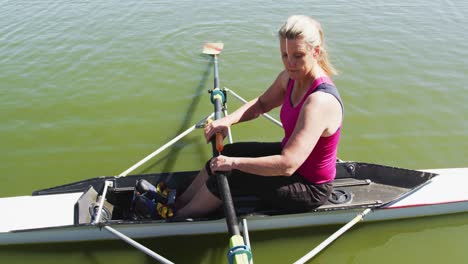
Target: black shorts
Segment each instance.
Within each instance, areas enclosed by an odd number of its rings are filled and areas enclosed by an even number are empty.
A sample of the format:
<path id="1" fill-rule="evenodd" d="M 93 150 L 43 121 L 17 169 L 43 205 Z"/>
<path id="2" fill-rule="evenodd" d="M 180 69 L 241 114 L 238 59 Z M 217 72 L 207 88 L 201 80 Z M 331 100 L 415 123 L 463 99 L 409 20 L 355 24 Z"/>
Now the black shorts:
<path id="1" fill-rule="evenodd" d="M 252 195 L 258 197 L 262 202 L 271 207 L 289 212 L 303 212 L 311 210 L 318 207 L 326 202 L 332 190 L 332 183 L 316 184 L 310 183 L 301 176 L 297 174 L 290 176 L 274 176 L 270 177 L 257 175 L 243 172 L 238 170 L 234 170 L 226 174 L 233 197 L 239 196 Z M 247 142 L 229 144 L 224 147 L 222 154 L 226 156 L 237 157 L 257 157 L 275 155 L 280 154 L 282 150 L 281 143 L 277 142 L 271 143 Z M 217 181 L 209 166 L 209 160 L 205 166 L 209 176 L 206 184 L 211 193 L 221 199 L 217 186 Z"/>

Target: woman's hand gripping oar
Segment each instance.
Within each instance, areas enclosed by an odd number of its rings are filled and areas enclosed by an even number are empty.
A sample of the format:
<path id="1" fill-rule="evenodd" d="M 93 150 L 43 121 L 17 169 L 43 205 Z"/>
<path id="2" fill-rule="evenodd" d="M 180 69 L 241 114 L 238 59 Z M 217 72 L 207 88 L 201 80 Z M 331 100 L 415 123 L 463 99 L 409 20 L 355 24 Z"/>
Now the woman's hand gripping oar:
<path id="1" fill-rule="evenodd" d="M 215 137 L 215 141 L 216 149 L 220 155 L 222 151 L 223 151 L 224 147 L 223 141 L 225 136 L 223 131 L 228 129 L 228 127 L 226 126 L 222 126 L 224 125 L 219 126 L 215 126 L 213 125 L 213 121 L 210 117 L 210 119 L 207 119 L 205 127 L 205 133 L 207 141 L 208 142 L 210 142 L 213 137 Z"/>

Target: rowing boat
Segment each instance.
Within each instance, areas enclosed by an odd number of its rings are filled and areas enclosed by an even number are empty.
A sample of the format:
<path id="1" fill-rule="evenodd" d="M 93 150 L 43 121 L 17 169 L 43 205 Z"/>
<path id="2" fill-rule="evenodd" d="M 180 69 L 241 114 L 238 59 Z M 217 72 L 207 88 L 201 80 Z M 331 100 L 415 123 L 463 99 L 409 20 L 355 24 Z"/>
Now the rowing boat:
<path id="1" fill-rule="evenodd" d="M 106 183 L 109 183 L 102 212 L 103 223 L 116 229 L 132 238 L 140 238 L 197 234 L 206 234 L 227 232 L 222 212 L 216 212 L 204 218 L 177 220 L 133 220 L 130 216 L 130 208 L 136 180 L 145 179 L 153 183 L 164 181 L 179 192 L 183 191 L 196 175 L 195 171 L 182 172 L 136 175 L 124 177 L 99 177 L 33 192 L 32 196 L 27 196 L 0 198 L 0 211 L 5 212 L 16 212 L 0 219 L 0 245 L 49 242 L 82 241 L 116 239 L 112 234 L 99 230 L 92 222 Z M 468 193 L 465 188 L 468 184 L 468 168 L 435 169 L 429 170 L 412 170 L 359 162 L 347 162 L 339 161 L 337 165 L 337 175 L 332 196 L 326 204 L 312 211 L 303 213 L 288 213 L 275 210 L 253 197 L 233 197 L 237 215 L 248 220 L 249 231 L 337 224 L 345 223 L 360 211 L 366 208 L 373 210 L 366 217 L 366 221 L 376 221 L 456 213 L 468 211 Z"/>
<path id="2" fill-rule="evenodd" d="M 267 230 L 342 224 L 346 224 L 326 240 L 295 263 L 300 264 L 307 262 L 339 236 L 365 217 L 367 221 L 379 221 L 468 212 L 468 192 L 464 189 L 468 184 L 468 168 L 458 168 L 415 170 L 369 163 L 338 160 L 336 164 L 337 173 L 332 194 L 326 203 L 318 208 L 307 212 L 295 213 L 278 210 L 255 197 L 247 196 L 231 197 L 229 186 L 223 172 L 216 175 L 220 192 L 223 197 L 223 209 L 201 218 L 169 220 L 135 218 L 132 212 L 132 202 L 135 196 L 136 182 L 143 179 L 155 185 L 162 182 L 180 194 L 188 187 L 199 172 L 189 171 L 134 175 L 126 176 L 131 172 L 195 129 L 202 127 L 210 117 L 219 118 L 227 114 L 226 97 L 228 92 L 241 101 L 247 102 L 228 88 L 220 89 L 217 65 L 217 58 L 223 47 L 222 43 L 206 43 L 203 52 L 213 57 L 215 78 L 214 87 L 210 92 L 215 111 L 119 175 L 99 177 L 36 191 L 29 196 L 10 197 L 0 198 L 0 212 L 15 212 L 0 218 L 0 245 L 7 245 L 50 242 L 61 242 L 121 239 L 160 262 L 169 264 L 173 263 L 132 239 L 168 236 L 223 233 L 228 232 L 230 236 L 229 263 L 251 263 L 252 259 L 247 231 Z M 217 156 L 222 148 L 222 138 L 212 138 L 213 155 Z M 267 114 L 262 115 L 280 127 L 281 123 Z M 242 226 L 243 236 L 240 236 L 239 226 Z M 230 130 L 227 138 L 232 142 Z"/>

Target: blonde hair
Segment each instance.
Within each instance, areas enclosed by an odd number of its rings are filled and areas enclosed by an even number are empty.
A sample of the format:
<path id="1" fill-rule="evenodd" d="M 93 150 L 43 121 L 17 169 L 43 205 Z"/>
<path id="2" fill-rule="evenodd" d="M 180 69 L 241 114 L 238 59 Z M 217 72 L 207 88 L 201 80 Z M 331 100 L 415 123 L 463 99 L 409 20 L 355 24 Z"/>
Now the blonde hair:
<path id="1" fill-rule="evenodd" d="M 302 15 L 294 15 L 289 17 L 285 23 L 281 27 L 278 32 L 279 36 L 283 38 L 292 40 L 301 37 L 312 47 L 319 47 L 319 56 L 317 59 L 320 66 L 329 76 L 338 74 L 336 70 L 329 60 L 328 55 L 325 44 L 324 34 L 321 26 L 319 22 L 312 18 L 308 16 Z"/>

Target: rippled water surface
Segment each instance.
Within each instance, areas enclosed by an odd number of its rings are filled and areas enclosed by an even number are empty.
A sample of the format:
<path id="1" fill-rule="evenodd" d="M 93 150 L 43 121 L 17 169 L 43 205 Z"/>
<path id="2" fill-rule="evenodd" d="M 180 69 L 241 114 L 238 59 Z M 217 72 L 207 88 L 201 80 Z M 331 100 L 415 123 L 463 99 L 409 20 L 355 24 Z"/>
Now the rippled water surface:
<path id="1" fill-rule="evenodd" d="M 201 54 L 202 44 L 208 41 L 221 41 L 226 45 L 220 57 L 221 86 L 230 88 L 247 99 L 257 96 L 271 83 L 281 68 L 276 31 L 289 14 L 303 13 L 316 17 L 324 27 L 332 60 L 341 73 L 335 79 L 345 104 L 345 122 L 339 155 L 342 159 L 372 162 L 408 168 L 466 167 L 468 148 L 468 65 L 468 4 L 462 1 L 417 1 L 335 1 L 331 2 L 305 1 L 273 2 L 227 1 L 0 1 L 0 197 L 29 194 L 38 189 L 103 175 L 117 175 L 207 115 L 212 109 L 207 92 L 212 86 L 212 66 L 210 58 Z M 316 263 L 420 263 L 463 262 L 468 256 L 461 245 L 466 244 L 468 231 L 467 215 L 461 215 L 361 225 L 335 243 L 316 259 Z M 143 263 L 152 261 L 122 242 L 109 242 L 11 247 L 0 247 L 0 263 Z M 291 263 L 330 235 L 336 227 L 320 230 L 296 230 L 251 234 L 257 263 Z M 178 263 L 224 263 L 228 237 L 220 235 L 213 237 L 202 236 L 183 240 L 172 238 L 145 240 L 145 244 Z M 135 172 L 153 172 L 198 169 L 209 156 L 211 151 L 197 130 Z M 260 120 L 233 127 L 234 140 L 279 140 L 283 133 L 268 121 Z M 231 97 L 228 102 L 231 111 L 241 104 Z M 1 212 L 3 218 L 15 212 Z"/>

